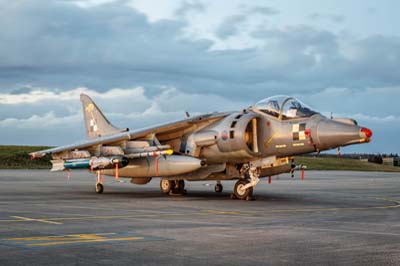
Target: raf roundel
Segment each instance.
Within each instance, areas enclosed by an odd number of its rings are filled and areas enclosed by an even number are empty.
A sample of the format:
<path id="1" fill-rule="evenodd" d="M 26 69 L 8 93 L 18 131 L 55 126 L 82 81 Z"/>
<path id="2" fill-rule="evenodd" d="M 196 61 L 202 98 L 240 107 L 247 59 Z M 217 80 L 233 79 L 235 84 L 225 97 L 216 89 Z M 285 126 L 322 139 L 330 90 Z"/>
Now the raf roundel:
<path id="1" fill-rule="evenodd" d="M 228 135 L 227 131 L 223 131 L 221 136 L 223 140 L 227 140 L 228 139 Z"/>

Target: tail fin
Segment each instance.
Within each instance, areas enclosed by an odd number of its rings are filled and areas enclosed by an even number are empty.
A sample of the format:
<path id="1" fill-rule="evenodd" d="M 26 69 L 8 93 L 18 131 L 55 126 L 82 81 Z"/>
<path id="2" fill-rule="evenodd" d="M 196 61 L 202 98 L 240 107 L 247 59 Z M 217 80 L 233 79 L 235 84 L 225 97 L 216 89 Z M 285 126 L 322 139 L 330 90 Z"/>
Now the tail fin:
<path id="1" fill-rule="evenodd" d="M 83 108 L 84 118 L 87 137 L 88 139 L 92 139 L 96 138 L 110 135 L 126 131 L 129 129 L 119 129 L 112 125 L 100 110 L 90 97 L 84 94 L 80 94 L 80 98 Z"/>

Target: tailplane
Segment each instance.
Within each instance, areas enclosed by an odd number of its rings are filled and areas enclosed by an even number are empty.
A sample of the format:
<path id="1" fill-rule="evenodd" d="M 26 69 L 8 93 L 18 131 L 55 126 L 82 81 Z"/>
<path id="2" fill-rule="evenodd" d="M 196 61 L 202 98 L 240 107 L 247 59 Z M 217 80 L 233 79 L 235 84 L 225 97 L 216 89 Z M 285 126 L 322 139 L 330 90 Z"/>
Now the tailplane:
<path id="1" fill-rule="evenodd" d="M 86 130 L 87 138 L 90 139 L 106 136 L 122 132 L 129 130 L 127 129 L 120 129 L 112 125 L 93 101 L 90 97 L 84 94 L 81 94 L 80 97 L 83 109 L 85 126 Z"/>

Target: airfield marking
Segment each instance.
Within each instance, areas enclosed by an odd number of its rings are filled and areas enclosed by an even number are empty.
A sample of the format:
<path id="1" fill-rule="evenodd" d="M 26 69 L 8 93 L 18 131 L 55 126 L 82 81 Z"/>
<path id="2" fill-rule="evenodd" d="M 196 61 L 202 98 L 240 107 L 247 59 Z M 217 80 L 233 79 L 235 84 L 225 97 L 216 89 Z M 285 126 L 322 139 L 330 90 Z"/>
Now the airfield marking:
<path id="1" fill-rule="evenodd" d="M 204 212 L 214 214 L 232 215 L 242 215 L 242 213 L 241 212 L 233 211 L 227 211 L 211 210 L 204 210 Z"/>
<path id="2" fill-rule="evenodd" d="M 9 216 L 17 219 L 4 219 L 0 220 L 0 223 L 5 222 L 40 222 L 52 224 L 64 224 L 59 221 L 76 221 L 98 219 L 98 220 L 117 219 L 128 219 L 135 218 L 139 219 L 148 218 L 159 217 L 159 214 L 145 214 L 141 215 L 112 215 L 90 216 L 63 217 L 43 218 L 33 218 L 18 216 Z M 389 209 L 400 208 L 400 201 L 387 198 L 374 197 L 373 199 L 389 202 L 393 203 L 393 205 L 375 206 L 359 207 L 347 207 L 339 208 L 341 207 L 323 208 L 289 209 L 283 209 L 261 211 L 265 214 L 272 213 L 290 213 L 313 212 L 322 212 L 329 211 L 327 212 L 361 210 L 382 209 Z M 164 217 L 172 216 L 201 215 L 230 215 L 241 216 L 256 217 L 261 216 L 258 211 L 247 211 L 243 212 L 220 210 L 207 210 L 201 210 L 197 212 L 187 213 L 163 213 Z"/>
<path id="3" fill-rule="evenodd" d="M 77 244 L 94 243 L 116 242 L 127 241 L 140 241 L 163 240 L 167 239 L 147 236 L 133 235 L 130 233 L 126 234 L 108 233 L 95 233 L 93 234 L 74 234 L 50 236 L 16 237 L 0 239 L 0 243 L 2 242 L 6 244 L 17 245 L 27 247 L 39 247 L 47 247 L 69 245 Z"/>
<path id="4" fill-rule="evenodd" d="M 13 218 L 19 219 L 21 221 L 32 221 L 45 223 L 52 224 L 58 224 L 56 225 L 64 224 L 59 222 L 50 221 L 46 219 L 38 219 L 26 217 L 20 216 L 10 216 Z"/>

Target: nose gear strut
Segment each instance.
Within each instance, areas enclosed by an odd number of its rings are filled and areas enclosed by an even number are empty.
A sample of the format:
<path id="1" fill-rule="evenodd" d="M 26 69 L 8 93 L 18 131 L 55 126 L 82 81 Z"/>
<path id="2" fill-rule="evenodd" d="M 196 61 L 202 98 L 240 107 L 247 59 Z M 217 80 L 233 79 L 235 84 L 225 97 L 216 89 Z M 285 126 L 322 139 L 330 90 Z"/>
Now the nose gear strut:
<path id="1" fill-rule="evenodd" d="M 239 199 L 245 200 L 252 200 L 253 198 L 253 188 L 258 184 L 259 180 L 260 172 L 259 167 L 255 166 L 250 163 L 248 164 L 244 164 L 241 169 L 240 171 L 242 176 L 242 179 L 238 180 L 235 185 L 234 190 L 234 196 Z"/>

